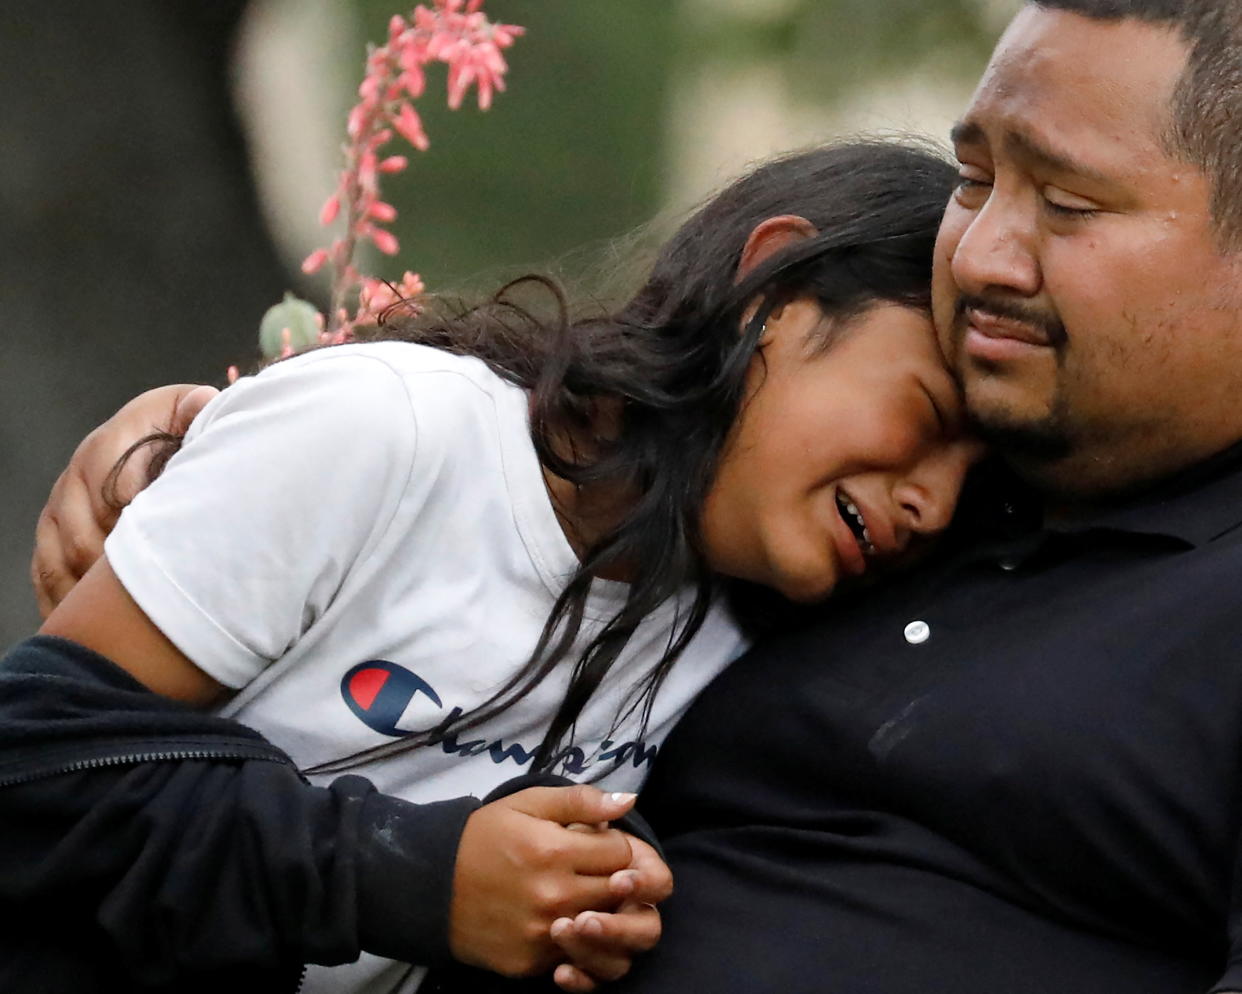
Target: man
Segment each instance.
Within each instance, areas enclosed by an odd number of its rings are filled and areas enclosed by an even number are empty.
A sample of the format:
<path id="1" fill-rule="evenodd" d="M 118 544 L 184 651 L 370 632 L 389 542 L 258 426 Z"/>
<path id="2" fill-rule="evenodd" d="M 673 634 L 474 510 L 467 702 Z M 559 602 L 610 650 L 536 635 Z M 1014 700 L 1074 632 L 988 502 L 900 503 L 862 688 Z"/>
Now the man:
<path id="1" fill-rule="evenodd" d="M 1242 643 L 1233 591 L 1242 561 L 1242 405 L 1242 153 L 1242 13 L 1234 0 L 1050 0 L 1026 6 L 1008 30 L 954 136 L 963 178 L 944 219 L 934 290 L 937 325 L 976 422 L 1024 482 L 1009 494 L 987 493 L 964 514 L 964 535 L 937 561 L 890 585 L 831 605 L 807 626 L 771 637 L 706 692 L 666 744 L 643 803 L 663 837 L 679 889 L 666 908 L 664 941 L 620 986 L 635 991 L 1049 992 L 1242 991 L 1242 901 L 1234 892 L 1242 818 Z"/>
<path id="2" fill-rule="evenodd" d="M 1237 869 L 1242 818 L 1242 637 L 1236 592 L 1242 573 L 1242 5 L 1235 0 L 1042 0 L 1024 7 L 1004 36 L 953 138 L 962 173 L 937 242 L 935 321 L 975 422 L 1023 480 L 997 523 L 966 514 L 970 536 L 939 561 L 887 588 L 834 604 L 806 627 L 768 640 L 709 687 L 666 743 L 643 798 L 677 881 L 660 946 L 620 985 L 624 991 L 839 992 L 1197 992 L 1242 990 L 1242 896 Z"/>

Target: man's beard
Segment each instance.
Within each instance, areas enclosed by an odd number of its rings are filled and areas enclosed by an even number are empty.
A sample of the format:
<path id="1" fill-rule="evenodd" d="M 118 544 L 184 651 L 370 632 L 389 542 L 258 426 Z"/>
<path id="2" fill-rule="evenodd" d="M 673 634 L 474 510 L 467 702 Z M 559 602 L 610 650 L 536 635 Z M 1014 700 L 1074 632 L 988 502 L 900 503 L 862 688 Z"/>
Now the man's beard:
<path id="1" fill-rule="evenodd" d="M 1056 412 L 1040 420 L 1020 420 L 1012 416 L 1011 412 L 1003 411 L 969 411 L 968 416 L 973 431 L 1001 455 L 1017 463 L 1045 465 L 1062 461 L 1072 454 L 1075 448 L 1073 439 Z"/>

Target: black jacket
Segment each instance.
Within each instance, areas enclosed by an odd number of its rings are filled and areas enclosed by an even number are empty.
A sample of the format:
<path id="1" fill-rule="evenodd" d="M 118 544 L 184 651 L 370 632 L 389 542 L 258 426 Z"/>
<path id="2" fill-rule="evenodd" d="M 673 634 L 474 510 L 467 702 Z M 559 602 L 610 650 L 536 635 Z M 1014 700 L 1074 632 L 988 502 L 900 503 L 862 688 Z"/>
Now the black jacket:
<path id="1" fill-rule="evenodd" d="M 279 992 L 297 990 L 304 962 L 332 964 L 354 960 L 361 950 L 431 966 L 448 963 L 447 922 L 456 849 L 465 820 L 480 802 L 470 797 L 418 806 L 378 792 L 364 777 L 345 775 L 324 789 L 306 783 L 287 756 L 250 728 L 152 694 L 111 662 L 66 640 L 38 636 L 16 646 L 0 663 L 0 921 L 0 990 L 7 992 L 178 991 Z"/>

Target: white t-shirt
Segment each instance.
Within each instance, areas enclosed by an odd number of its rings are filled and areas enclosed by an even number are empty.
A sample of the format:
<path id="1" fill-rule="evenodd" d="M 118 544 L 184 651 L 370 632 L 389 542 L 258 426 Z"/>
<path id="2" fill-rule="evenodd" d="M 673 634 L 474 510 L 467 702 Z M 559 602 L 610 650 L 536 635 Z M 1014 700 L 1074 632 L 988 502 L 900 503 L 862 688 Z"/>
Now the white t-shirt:
<path id="1" fill-rule="evenodd" d="M 105 544 L 109 562 L 128 593 L 173 643 L 208 674 L 238 692 L 221 711 L 261 731 L 304 768 L 337 759 L 439 723 L 457 707 L 466 712 L 487 700 L 530 657 L 555 598 L 578 563 L 555 516 L 529 435 L 527 394 L 492 373 L 483 362 L 416 345 L 392 342 L 331 348 L 287 360 L 222 392 L 201 414 L 163 476 L 134 500 Z M 638 709 L 616 725 L 629 692 L 664 652 L 677 604 L 667 603 L 643 623 L 576 723 L 573 752 L 560 772 L 616 791 L 639 787 L 660 741 L 696 693 L 744 648 L 742 636 L 719 606 L 667 677 L 641 737 Z M 484 793 L 525 770 L 569 681 L 564 665 L 517 704 L 477 729 L 358 768 L 381 789 L 414 802 Z M 412 991 L 421 973 L 366 955 L 354 966 L 310 969 L 304 991 Z M 625 598 L 623 584 L 595 581 L 576 653 Z"/>

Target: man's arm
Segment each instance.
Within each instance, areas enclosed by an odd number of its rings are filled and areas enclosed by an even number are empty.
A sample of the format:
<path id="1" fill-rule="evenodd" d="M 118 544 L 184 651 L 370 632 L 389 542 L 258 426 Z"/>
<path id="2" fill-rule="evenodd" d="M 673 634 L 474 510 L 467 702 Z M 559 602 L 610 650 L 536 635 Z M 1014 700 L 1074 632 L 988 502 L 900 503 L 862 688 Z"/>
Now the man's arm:
<path id="1" fill-rule="evenodd" d="M 133 399 L 83 440 L 55 484 L 38 521 L 30 574 L 41 614 L 45 619 L 102 554 L 104 540 L 115 524 L 121 507 L 148 483 L 152 450 L 135 451 L 116 480 L 116 503 L 110 502 L 104 492 L 111 470 L 137 441 L 157 431 L 182 436 L 198 413 L 219 391 L 206 385 L 178 384 L 153 389 Z"/>

